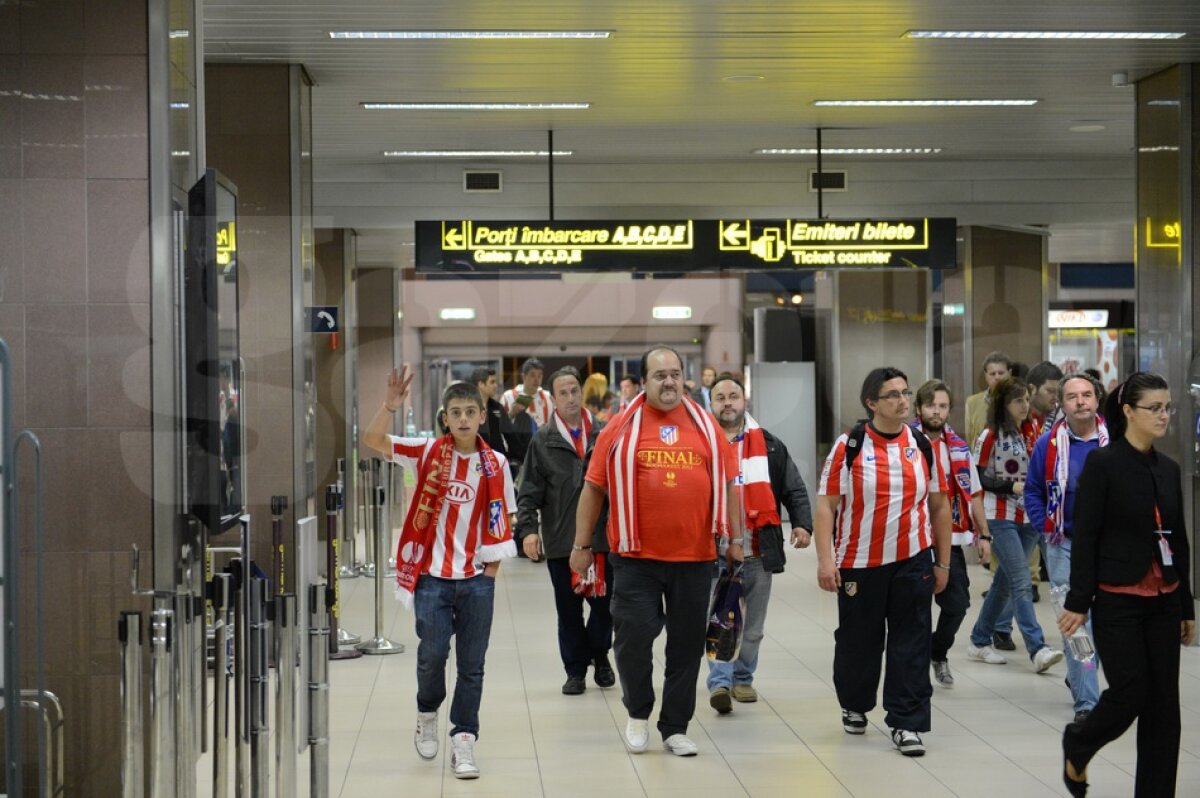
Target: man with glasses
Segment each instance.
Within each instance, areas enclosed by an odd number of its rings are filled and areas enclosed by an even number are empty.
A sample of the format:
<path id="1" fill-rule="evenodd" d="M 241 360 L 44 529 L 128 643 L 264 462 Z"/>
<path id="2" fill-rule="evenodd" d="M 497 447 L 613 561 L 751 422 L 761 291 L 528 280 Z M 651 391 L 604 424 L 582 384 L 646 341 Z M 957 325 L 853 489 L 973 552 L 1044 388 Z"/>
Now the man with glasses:
<path id="1" fill-rule="evenodd" d="M 1037 439 L 1030 458 L 1024 495 L 1025 510 L 1031 524 L 1044 534 L 1046 564 L 1052 588 L 1069 584 L 1071 568 L 1071 532 L 1077 484 L 1088 454 L 1095 449 L 1109 443 L 1108 429 L 1098 411 L 1101 388 L 1090 376 L 1076 373 L 1062 380 L 1059 389 L 1059 401 L 1063 417 Z M 1072 657 L 1067 657 L 1068 684 L 1072 693 L 1076 723 L 1085 719 L 1099 699 L 1098 675 L 1095 666 L 1087 668 Z M 1064 636 L 1064 650 L 1069 650 Z"/>
<path id="2" fill-rule="evenodd" d="M 838 594 L 839 626 L 835 633 L 834 684 L 842 710 L 843 729 L 850 734 L 865 734 L 867 713 L 875 707 L 882 660 L 887 650 L 883 702 L 894 745 L 904 756 L 922 756 L 926 750 L 919 734 L 930 730 L 932 686 L 927 665 L 931 644 L 931 608 L 933 596 L 946 588 L 951 566 L 951 521 L 944 474 L 925 435 L 907 425 L 912 397 L 905 374 L 892 366 L 872 370 L 863 382 L 860 398 L 869 420 L 839 437 L 826 460 L 821 477 L 814 532 L 820 588 Z"/>

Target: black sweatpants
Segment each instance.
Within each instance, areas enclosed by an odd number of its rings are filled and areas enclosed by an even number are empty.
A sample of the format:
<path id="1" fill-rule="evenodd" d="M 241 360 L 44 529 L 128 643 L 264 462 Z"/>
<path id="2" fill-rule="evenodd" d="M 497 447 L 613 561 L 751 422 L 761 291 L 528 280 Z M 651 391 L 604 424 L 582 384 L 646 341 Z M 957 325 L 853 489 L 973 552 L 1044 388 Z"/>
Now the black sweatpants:
<path id="1" fill-rule="evenodd" d="M 705 649 L 709 595 L 713 571 L 713 562 L 668 562 L 609 554 L 609 562 L 613 567 L 614 583 L 611 607 L 613 622 L 615 664 L 621 683 L 624 705 L 631 718 L 648 719 L 655 705 L 652 648 L 655 640 L 665 627 L 666 635 L 663 698 L 657 726 L 663 738 L 686 731 L 695 709 L 698 676 Z"/>
<path id="2" fill-rule="evenodd" d="M 838 595 L 839 626 L 835 633 L 834 682 L 841 708 L 866 714 L 875 707 L 881 667 L 886 647 L 886 671 L 883 690 L 883 705 L 886 711 L 885 722 L 889 727 L 926 733 L 930 728 L 932 687 L 929 674 L 933 586 L 932 553 L 926 550 L 904 561 L 868 568 L 841 568 L 842 588 Z"/>
<path id="3" fill-rule="evenodd" d="M 1082 768 L 1106 744 L 1119 737 L 1138 719 L 1135 798 L 1168 798 L 1175 795 L 1181 728 L 1179 697 L 1181 608 L 1177 594 L 1143 597 L 1097 590 L 1092 610 L 1092 623 L 1096 646 L 1109 685 L 1084 723 L 1068 725 L 1064 733 L 1064 746 L 1076 768 Z"/>
<path id="4" fill-rule="evenodd" d="M 969 580 L 963 547 L 955 545 L 951 549 L 950 569 L 946 589 L 933 597 L 940 610 L 937 623 L 932 634 L 931 645 L 931 661 L 945 661 L 948 657 L 948 652 L 953 645 L 956 634 L 965 618 L 970 605 Z"/>
<path id="5" fill-rule="evenodd" d="M 547 569 L 552 583 L 558 620 L 558 640 L 564 668 L 568 676 L 584 678 L 591 664 L 606 657 L 612 646 L 612 617 L 610 611 L 610 602 L 613 590 L 612 567 L 605 567 L 606 596 L 583 598 L 572 590 L 569 558 L 553 558 L 547 560 Z M 584 617 L 585 602 L 590 609 L 586 623 Z"/>

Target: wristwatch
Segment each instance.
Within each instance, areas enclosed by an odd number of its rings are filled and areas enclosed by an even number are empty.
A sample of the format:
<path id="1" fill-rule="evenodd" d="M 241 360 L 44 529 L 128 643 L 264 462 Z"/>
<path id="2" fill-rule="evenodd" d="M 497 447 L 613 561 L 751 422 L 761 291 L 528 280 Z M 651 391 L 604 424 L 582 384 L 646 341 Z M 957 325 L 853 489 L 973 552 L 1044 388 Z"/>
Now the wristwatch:
<path id="1" fill-rule="evenodd" d="M 591 551 L 593 546 L 587 545 L 580 545 L 576 544 L 572 546 L 572 551 Z"/>

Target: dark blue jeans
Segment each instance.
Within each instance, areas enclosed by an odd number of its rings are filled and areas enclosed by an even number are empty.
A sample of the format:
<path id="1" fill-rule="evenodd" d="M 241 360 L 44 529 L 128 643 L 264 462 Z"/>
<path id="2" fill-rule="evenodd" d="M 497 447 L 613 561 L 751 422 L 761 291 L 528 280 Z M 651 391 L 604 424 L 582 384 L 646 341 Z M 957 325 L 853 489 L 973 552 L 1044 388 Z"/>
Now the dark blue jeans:
<path id="1" fill-rule="evenodd" d="M 495 579 L 485 575 L 455 581 L 423 574 L 419 580 L 414 597 L 416 632 L 420 641 L 417 653 L 417 704 L 419 712 L 436 712 L 447 696 L 445 669 L 449 654 L 451 636 L 455 637 L 457 676 L 450 713 L 451 736 L 463 732 L 479 735 L 479 710 L 482 693 L 485 657 L 489 642 L 493 615 Z"/>

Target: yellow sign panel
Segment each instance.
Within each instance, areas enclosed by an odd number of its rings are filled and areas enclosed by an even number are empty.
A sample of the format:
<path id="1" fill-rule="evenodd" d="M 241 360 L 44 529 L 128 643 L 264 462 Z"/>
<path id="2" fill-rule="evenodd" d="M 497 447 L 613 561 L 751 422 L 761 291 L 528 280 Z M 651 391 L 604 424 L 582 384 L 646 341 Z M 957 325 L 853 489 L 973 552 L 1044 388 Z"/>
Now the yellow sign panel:
<path id="1" fill-rule="evenodd" d="M 236 255 L 237 247 L 235 221 L 218 225 L 216 233 L 216 261 L 219 266 L 229 266 L 233 261 Z"/>
<path id="2" fill-rule="evenodd" d="M 576 223 L 569 227 L 553 227 L 549 225 L 500 223 L 494 224 L 465 220 L 452 223 L 442 222 L 442 246 L 444 250 L 506 251 L 564 249 L 583 251 L 635 250 L 640 251 L 689 250 L 693 248 L 694 229 L 692 220 L 676 223 L 616 224 L 601 222 L 593 224 Z"/>
<path id="3" fill-rule="evenodd" d="M 1146 246 L 1152 248 L 1164 248 L 1181 249 L 1181 226 L 1179 222 L 1168 222 L 1155 224 L 1148 215 L 1145 219 L 1146 237 Z"/>

